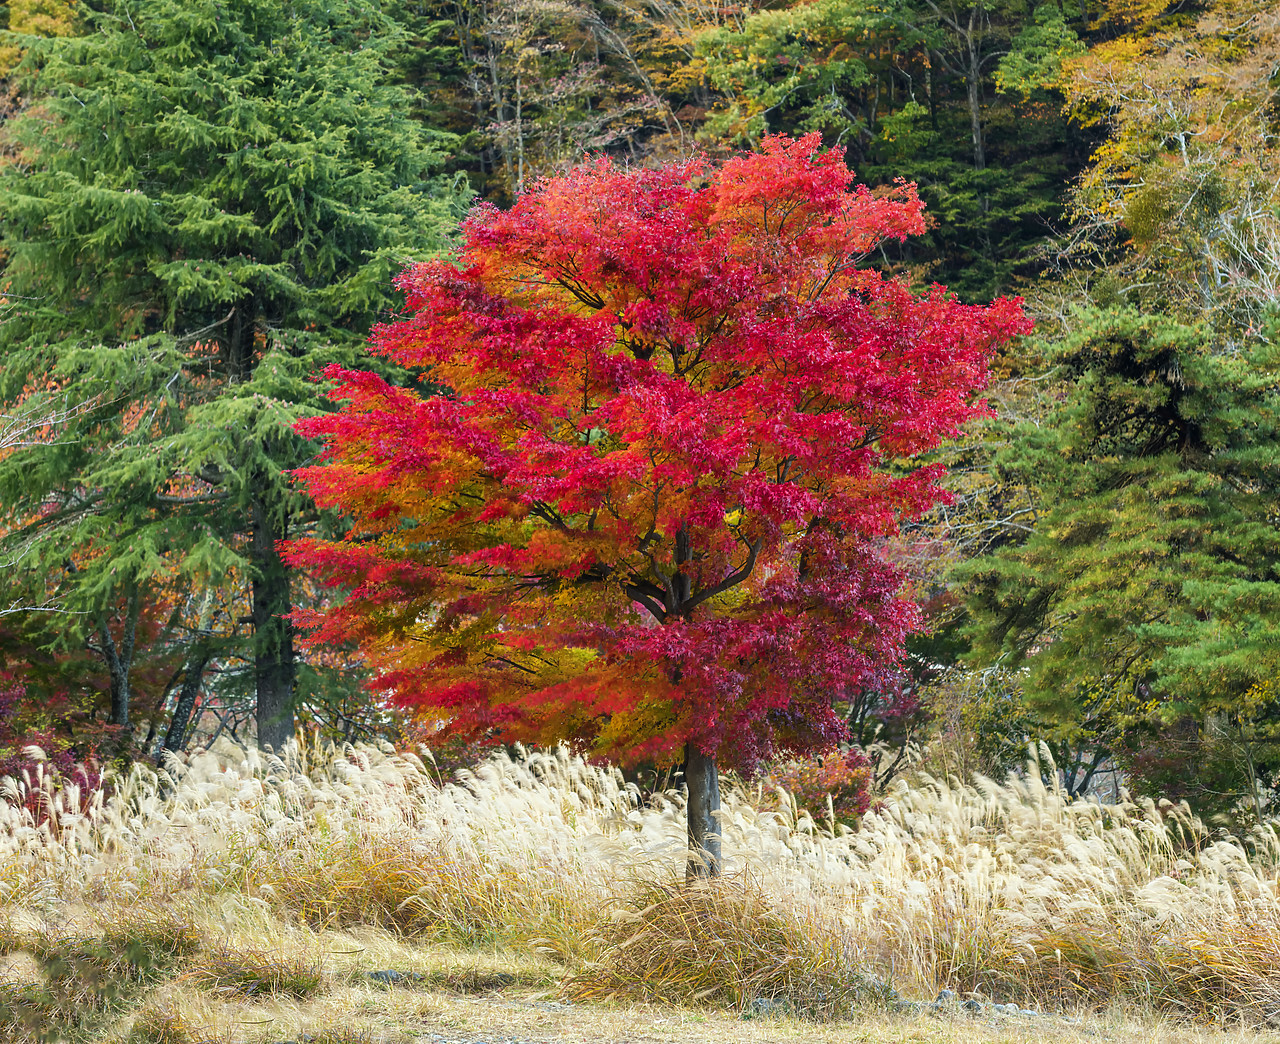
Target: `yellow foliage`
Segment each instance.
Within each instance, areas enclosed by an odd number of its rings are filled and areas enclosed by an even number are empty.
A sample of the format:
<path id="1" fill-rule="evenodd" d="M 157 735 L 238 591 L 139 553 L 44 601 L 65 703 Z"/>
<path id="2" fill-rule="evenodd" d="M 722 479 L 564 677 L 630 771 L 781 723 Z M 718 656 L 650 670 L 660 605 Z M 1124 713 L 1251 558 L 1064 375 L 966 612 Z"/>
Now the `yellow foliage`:
<path id="1" fill-rule="evenodd" d="M 9 30 L 14 33 L 43 37 L 61 37 L 74 35 L 81 30 L 78 0 L 9 0 Z M 22 56 L 22 49 L 16 46 L 0 47 L 0 77 L 9 75 Z"/>

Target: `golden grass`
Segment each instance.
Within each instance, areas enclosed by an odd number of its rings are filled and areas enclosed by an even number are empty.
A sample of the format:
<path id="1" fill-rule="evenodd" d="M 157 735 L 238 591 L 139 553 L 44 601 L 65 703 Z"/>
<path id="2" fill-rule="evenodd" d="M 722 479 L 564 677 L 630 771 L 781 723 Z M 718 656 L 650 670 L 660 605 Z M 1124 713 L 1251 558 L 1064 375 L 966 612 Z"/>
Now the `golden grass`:
<path id="1" fill-rule="evenodd" d="M 125 1038 L 125 1044 L 223 1044 L 215 1038 L 207 1036 L 183 1011 L 164 1004 L 148 1004 L 135 1016 Z"/>
<path id="2" fill-rule="evenodd" d="M 747 1014 L 753 1002 L 809 1018 L 826 1019 L 847 1017 L 860 1007 L 889 1002 L 888 990 L 871 980 L 836 925 L 818 923 L 770 900 L 756 880 L 745 873 L 734 878 L 688 885 L 676 879 L 637 880 L 588 936 L 600 957 L 570 979 L 564 992 L 575 1000 L 637 998 L 661 1003 L 691 1005 L 706 1003 Z"/>
<path id="3" fill-rule="evenodd" d="M 253 949 L 246 949 L 220 944 L 199 955 L 186 973 L 186 978 L 201 988 L 225 994 L 231 992 L 251 999 L 266 995 L 306 999 L 320 992 L 327 983 L 318 961 Z"/>
<path id="4" fill-rule="evenodd" d="M 188 1017 L 199 1005 L 244 1006 L 306 1029 L 306 1012 L 351 989 L 380 1011 L 411 994 L 436 1019 L 441 995 L 488 989 L 562 989 L 567 997 L 700 1005 L 743 1013 L 758 999 L 779 1000 L 796 1016 L 831 1019 L 884 1001 L 879 981 L 921 998 L 943 988 L 1050 1010 L 1123 1010 L 1207 1022 L 1280 1020 L 1280 844 L 1268 829 L 1243 842 L 1214 837 L 1182 807 L 1071 802 L 1037 779 L 899 785 L 855 833 L 830 834 L 806 817 L 758 809 L 748 793 L 728 792 L 722 821 L 728 880 L 712 888 L 685 889 L 683 807 L 675 794 L 646 803 L 614 773 L 561 753 L 493 758 L 461 783 L 441 785 L 419 758 L 368 747 L 296 750 L 285 760 L 226 747 L 179 764 L 170 781 L 136 766 L 110 799 L 63 794 L 49 823 L 37 825 L 17 806 L 0 802 L 0 953 L 24 953 L 44 963 L 44 982 L 27 986 L 24 1002 L 58 1004 L 59 979 L 47 971 L 57 945 L 88 947 L 65 989 L 100 1008 L 90 967 L 114 954 L 100 978 L 129 986 L 114 1004 L 133 1020 L 133 1033 L 212 1041 L 237 1032 L 218 1015 Z M 381 987 L 362 978 L 381 955 L 385 966 L 419 974 L 411 990 Z M 142 974 L 128 947 L 148 947 L 157 972 Z M 99 912 L 92 932 L 76 925 L 86 910 Z M 441 953 L 472 954 L 444 971 Z M 343 1030 L 374 1033 L 356 1020 Z"/>

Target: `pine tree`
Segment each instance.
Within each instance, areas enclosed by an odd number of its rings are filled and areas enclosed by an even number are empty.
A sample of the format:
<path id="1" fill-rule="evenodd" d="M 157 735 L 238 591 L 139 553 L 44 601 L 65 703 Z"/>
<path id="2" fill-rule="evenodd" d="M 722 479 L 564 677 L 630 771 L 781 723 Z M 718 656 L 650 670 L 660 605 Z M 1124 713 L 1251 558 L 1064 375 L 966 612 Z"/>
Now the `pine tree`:
<path id="1" fill-rule="evenodd" d="M 1034 489 L 1039 518 L 1027 539 L 961 568 L 976 659 L 1025 669 L 1023 685 L 1032 709 L 1059 737 L 1106 747 L 1135 725 L 1224 720 L 1249 726 L 1274 715 L 1273 680 L 1280 669 L 1280 528 L 1274 508 L 1280 491 L 1280 394 L 1274 348 L 1247 353 L 1217 353 L 1203 331 L 1160 316 L 1117 310 L 1080 316 L 1078 331 L 1050 351 L 1067 384 L 1057 409 L 1040 423 L 1013 430 L 996 464 L 1002 481 Z"/>
<path id="2" fill-rule="evenodd" d="M 157 591 L 223 585 L 248 594 L 246 655 L 252 659 L 260 742 L 278 747 L 292 732 L 296 657 L 287 621 L 293 583 L 275 548 L 310 516 L 285 476 L 312 452 L 290 424 L 331 407 L 312 375 L 324 365 L 353 361 L 371 322 L 391 305 L 390 276 L 408 260 L 441 250 L 458 195 L 433 173 L 444 141 L 408 116 L 408 98 L 387 76 L 399 30 L 369 0 L 127 0 L 90 15 L 91 33 L 63 39 L 20 38 L 32 108 L 5 129 L 23 162 L 0 181 L 4 284 L 15 314 L 0 330 L 0 402 L 70 401 L 79 407 L 64 427 L 0 460 L 0 503 L 12 540 L 25 541 L 27 574 L 57 588 L 61 603 L 78 614 L 78 638 L 94 632 L 112 671 L 113 721 L 127 722 L 134 626 Z"/>

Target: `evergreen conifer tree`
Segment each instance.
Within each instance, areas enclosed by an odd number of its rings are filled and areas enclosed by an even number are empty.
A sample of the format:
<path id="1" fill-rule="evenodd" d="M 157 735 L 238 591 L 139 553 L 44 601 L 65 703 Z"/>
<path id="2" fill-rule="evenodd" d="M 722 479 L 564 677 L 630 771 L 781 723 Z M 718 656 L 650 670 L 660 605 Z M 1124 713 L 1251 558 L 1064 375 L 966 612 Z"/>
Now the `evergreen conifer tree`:
<path id="1" fill-rule="evenodd" d="M 112 721 L 127 723 L 136 624 L 160 588 L 228 585 L 249 595 L 245 655 L 252 659 L 259 742 L 277 747 L 292 734 L 296 662 L 289 624 L 292 580 L 275 547 L 307 518 L 304 498 L 290 491 L 286 472 L 307 460 L 312 450 L 290 428 L 298 418 L 331 408 L 313 374 L 328 364 L 352 364 L 373 320 L 391 306 L 391 276 L 407 261 L 442 249 L 459 195 L 435 173 L 445 141 L 409 117 L 407 97 L 387 73 L 400 30 L 367 0 L 114 0 L 89 18 L 87 35 L 58 39 L 19 38 L 32 106 L 5 129 L 22 162 L 0 180 L 0 240 L 4 253 L 3 285 L 14 313 L 0 331 L 0 402 L 52 399 L 78 406 L 63 429 L 0 459 L 0 522 L 25 548 L 26 574 L 57 587 L 61 604 L 77 612 L 78 634 L 102 648 L 112 675 Z"/>
<path id="2" fill-rule="evenodd" d="M 1029 708 L 1063 741 L 1107 746 L 1134 726 L 1192 721 L 1202 728 L 1226 721 L 1264 739 L 1275 716 L 1274 681 L 1280 668 L 1280 398 L 1273 349 L 1233 353 L 1215 352 L 1202 331 L 1163 317 L 1117 309 L 1082 315 L 1078 330 L 1049 353 L 1067 383 L 1057 408 L 1039 424 L 1016 427 L 995 464 L 1003 482 L 1033 489 L 1039 516 L 1028 538 L 960 568 L 970 615 L 968 629 L 976 660 L 1023 669 Z"/>

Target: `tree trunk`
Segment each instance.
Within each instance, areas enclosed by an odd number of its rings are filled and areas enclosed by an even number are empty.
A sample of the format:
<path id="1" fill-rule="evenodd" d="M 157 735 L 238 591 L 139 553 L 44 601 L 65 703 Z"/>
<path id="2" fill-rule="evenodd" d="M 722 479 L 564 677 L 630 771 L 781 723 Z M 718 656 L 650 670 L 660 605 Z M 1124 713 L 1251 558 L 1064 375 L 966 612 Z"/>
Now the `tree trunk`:
<path id="1" fill-rule="evenodd" d="M 110 708 L 108 722 L 114 725 L 129 726 L 130 701 L 129 664 L 120 655 L 105 621 L 99 628 L 101 642 L 108 668 L 110 687 Z"/>
<path id="2" fill-rule="evenodd" d="M 279 554 L 275 543 L 285 537 L 284 527 L 262 498 L 254 497 L 252 504 L 253 541 L 252 549 L 255 574 L 252 586 L 252 614 L 255 632 L 256 717 L 258 746 L 280 752 L 294 735 L 295 724 L 293 703 L 296 670 L 292 624 L 285 617 L 292 609 L 290 574 Z"/>
<path id="3" fill-rule="evenodd" d="M 981 99 L 980 62 L 976 47 L 970 40 L 969 69 L 966 78 L 966 92 L 971 121 L 971 131 L 974 153 L 974 168 L 979 171 L 985 170 L 985 152 L 981 114 Z"/>
<path id="4" fill-rule="evenodd" d="M 202 639 L 195 644 L 186 664 L 183 684 L 161 750 L 176 753 L 182 750 L 186 740 L 187 729 L 202 682 L 205 669 L 211 655 L 210 647 Z"/>
<path id="5" fill-rule="evenodd" d="M 689 853 L 686 875 L 687 881 L 720 876 L 722 867 L 720 828 L 716 815 L 720 809 L 720 796 L 717 765 L 714 756 L 703 753 L 691 742 L 686 745 L 685 767 Z"/>
<path id="6" fill-rule="evenodd" d="M 117 645 L 110 631 L 107 619 L 104 615 L 99 624 L 99 634 L 103 656 L 107 664 L 110 682 L 110 725 L 129 726 L 131 695 L 130 675 L 140 608 L 140 593 L 136 584 L 130 584 L 127 595 L 125 617 L 123 622 L 121 642 Z"/>

